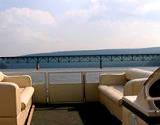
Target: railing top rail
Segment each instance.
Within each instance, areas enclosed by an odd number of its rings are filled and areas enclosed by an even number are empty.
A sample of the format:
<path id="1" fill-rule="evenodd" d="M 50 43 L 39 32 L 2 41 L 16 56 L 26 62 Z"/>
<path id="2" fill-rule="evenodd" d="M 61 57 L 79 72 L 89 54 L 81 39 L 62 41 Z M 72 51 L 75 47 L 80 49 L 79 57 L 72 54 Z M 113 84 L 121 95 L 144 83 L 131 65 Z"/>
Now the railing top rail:
<path id="1" fill-rule="evenodd" d="M 109 72 L 120 72 L 121 71 L 122 72 L 126 70 L 124 69 L 120 70 L 116 69 L 118 70 L 105 70 L 97 71 L 99 70 L 95 71 L 3 71 L 6 73 L 14 73 L 12 74 L 17 73 L 21 73 L 19 74 L 28 73 L 48 73 L 51 74 L 49 73 L 53 74 L 52 73 L 56 74 L 61 73 L 96 73 Z"/>

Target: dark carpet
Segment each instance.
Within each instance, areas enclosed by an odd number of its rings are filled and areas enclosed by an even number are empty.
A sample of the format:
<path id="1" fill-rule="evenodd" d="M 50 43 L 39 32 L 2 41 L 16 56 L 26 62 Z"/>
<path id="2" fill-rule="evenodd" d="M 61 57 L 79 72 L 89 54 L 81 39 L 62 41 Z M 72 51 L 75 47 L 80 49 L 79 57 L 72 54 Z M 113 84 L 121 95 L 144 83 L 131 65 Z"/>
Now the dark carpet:
<path id="1" fill-rule="evenodd" d="M 53 105 L 46 108 L 47 107 L 36 108 L 35 112 L 34 113 L 32 121 L 32 125 L 119 125 L 122 123 L 112 115 L 109 112 L 105 107 L 98 103 L 88 103 L 86 104 L 81 104 L 63 105 Z"/>

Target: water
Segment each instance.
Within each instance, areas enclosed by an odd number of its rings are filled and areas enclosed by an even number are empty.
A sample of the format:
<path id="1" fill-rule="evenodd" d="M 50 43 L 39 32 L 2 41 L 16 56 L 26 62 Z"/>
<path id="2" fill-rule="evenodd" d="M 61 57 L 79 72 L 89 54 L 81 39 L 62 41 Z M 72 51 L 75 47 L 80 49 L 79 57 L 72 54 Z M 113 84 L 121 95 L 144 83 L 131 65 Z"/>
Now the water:
<path id="1" fill-rule="evenodd" d="M 37 71 L 38 70 L 32 69 L 2 69 L 1 71 L 9 75 L 22 74 L 27 74 L 31 76 L 34 84 L 41 84 L 45 83 L 45 74 L 43 73 L 47 72 L 49 77 L 49 83 L 52 84 L 68 84 L 66 83 L 72 84 L 81 83 L 81 72 L 86 72 L 86 79 L 87 83 L 98 83 L 99 81 L 99 75 L 103 72 L 121 72 L 127 69 L 132 67 L 109 67 L 107 68 L 101 68 L 103 69 L 95 68 L 55 68 L 41 69 Z M 153 71 L 159 67 L 135 67 L 138 68 Z"/>
<path id="2" fill-rule="evenodd" d="M 116 71 L 125 70 L 129 68 L 138 68 L 152 71 L 158 68 L 159 67 L 106 67 L 101 69 L 99 68 L 42 68 L 37 71 L 36 69 L 28 68 L 22 69 L 24 68 L 18 69 L 0 69 L 2 72 L 75 72 L 90 71 L 88 72 L 93 71 Z"/>

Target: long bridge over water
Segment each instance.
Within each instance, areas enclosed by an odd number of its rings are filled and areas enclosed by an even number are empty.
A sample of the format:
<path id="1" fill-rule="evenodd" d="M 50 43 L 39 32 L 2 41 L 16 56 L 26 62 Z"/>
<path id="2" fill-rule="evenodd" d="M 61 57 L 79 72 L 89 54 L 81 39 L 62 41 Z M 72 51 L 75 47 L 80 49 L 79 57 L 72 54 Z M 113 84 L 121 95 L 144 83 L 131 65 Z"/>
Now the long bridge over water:
<path id="1" fill-rule="evenodd" d="M 133 64 L 136 66 L 160 66 L 160 54 L 118 54 L 116 55 L 76 55 L 58 56 L 27 56 L 9 57 L 0 57 L 0 62 L 4 64 L 8 65 L 12 63 L 17 64 L 23 63 L 30 64 L 30 63 L 35 64 L 36 67 L 43 63 L 46 64 L 50 63 L 57 64 L 61 64 L 61 63 L 65 64 L 69 64 L 74 63 L 74 64 L 79 63 L 87 63 L 89 64 L 96 63 L 99 68 L 102 68 L 106 66 L 108 64 L 106 63 L 117 64 L 121 64 L 125 63 L 125 66 L 130 66 L 128 65 Z"/>

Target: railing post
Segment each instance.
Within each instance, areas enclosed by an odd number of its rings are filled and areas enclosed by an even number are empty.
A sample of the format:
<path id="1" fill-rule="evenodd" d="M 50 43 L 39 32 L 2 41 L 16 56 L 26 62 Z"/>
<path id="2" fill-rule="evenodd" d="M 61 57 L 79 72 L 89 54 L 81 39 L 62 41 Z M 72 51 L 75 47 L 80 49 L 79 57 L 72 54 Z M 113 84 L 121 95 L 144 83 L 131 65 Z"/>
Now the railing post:
<path id="1" fill-rule="evenodd" d="M 45 81 L 45 94 L 46 104 L 49 104 L 49 90 L 48 92 L 49 84 L 49 77 L 48 72 L 46 72 L 44 73 Z"/>
<path id="2" fill-rule="evenodd" d="M 86 95 L 85 91 L 86 79 L 86 73 L 85 72 L 81 72 L 81 81 L 82 85 L 83 97 L 83 101 L 85 104 L 86 100 Z"/>

